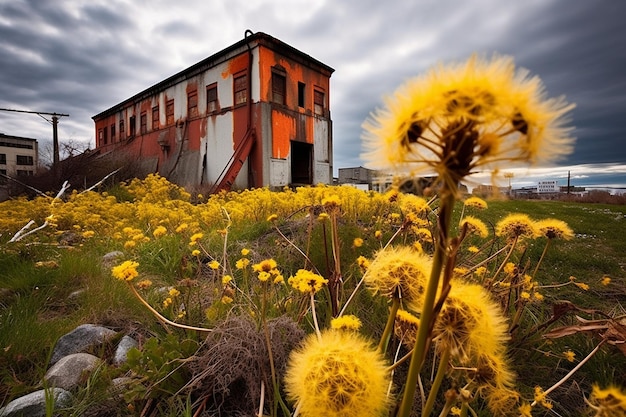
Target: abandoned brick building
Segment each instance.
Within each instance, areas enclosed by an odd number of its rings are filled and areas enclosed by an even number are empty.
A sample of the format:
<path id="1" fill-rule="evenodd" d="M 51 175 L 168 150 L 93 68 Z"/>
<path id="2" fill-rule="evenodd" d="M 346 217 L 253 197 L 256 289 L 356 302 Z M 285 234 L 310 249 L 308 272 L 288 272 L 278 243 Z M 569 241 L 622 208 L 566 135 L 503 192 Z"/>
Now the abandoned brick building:
<path id="1" fill-rule="evenodd" d="M 231 188 L 271 187 L 332 182 L 332 124 L 329 107 L 330 79 L 333 69 L 308 55 L 264 33 L 246 31 L 244 39 L 94 116 L 97 154 L 131 161 L 146 173 L 156 172 L 183 186 L 209 185 L 214 191 Z"/>

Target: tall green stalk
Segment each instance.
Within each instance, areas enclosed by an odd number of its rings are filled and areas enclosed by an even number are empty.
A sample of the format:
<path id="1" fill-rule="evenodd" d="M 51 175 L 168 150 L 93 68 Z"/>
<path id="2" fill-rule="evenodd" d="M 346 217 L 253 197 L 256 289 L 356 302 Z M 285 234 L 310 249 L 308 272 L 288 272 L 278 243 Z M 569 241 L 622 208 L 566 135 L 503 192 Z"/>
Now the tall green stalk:
<path id="1" fill-rule="evenodd" d="M 439 282 L 447 254 L 448 238 L 450 223 L 455 202 L 454 192 L 444 190 L 442 194 L 438 222 L 439 236 L 437 240 L 431 273 L 426 291 L 414 350 L 412 355 L 402 399 L 399 410 L 396 417 L 409 417 L 413 402 L 419 375 L 422 369 L 427 348 L 432 337 L 431 329 L 436 317 L 434 308 Z"/>

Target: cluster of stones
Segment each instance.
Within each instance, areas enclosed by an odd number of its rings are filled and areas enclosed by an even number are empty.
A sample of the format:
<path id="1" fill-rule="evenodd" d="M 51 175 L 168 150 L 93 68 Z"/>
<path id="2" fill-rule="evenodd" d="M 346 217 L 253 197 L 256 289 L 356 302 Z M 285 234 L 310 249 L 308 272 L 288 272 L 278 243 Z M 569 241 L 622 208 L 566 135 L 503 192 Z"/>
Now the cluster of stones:
<path id="1" fill-rule="evenodd" d="M 86 352 L 95 352 L 99 347 L 110 343 L 120 336 L 115 330 L 92 324 L 83 324 L 61 337 L 56 343 L 49 363 L 49 367 L 42 381 L 42 385 L 47 388 L 36 391 L 15 399 L 0 409 L 0 417 L 46 417 L 46 397 L 54 399 L 55 410 L 70 406 L 72 399 L 72 392 L 80 388 L 85 382 L 89 374 L 104 364 L 105 359 Z M 110 359 L 113 365 L 119 366 L 126 362 L 127 354 L 130 349 L 138 346 L 138 341 L 127 335 L 123 335 L 117 344 L 113 355 Z M 113 252 L 103 257 L 103 264 L 107 264 L 119 256 L 120 252 Z M 117 378 L 112 381 L 112 387 L 118 387 L 124 384 L 124 378 Z"/>

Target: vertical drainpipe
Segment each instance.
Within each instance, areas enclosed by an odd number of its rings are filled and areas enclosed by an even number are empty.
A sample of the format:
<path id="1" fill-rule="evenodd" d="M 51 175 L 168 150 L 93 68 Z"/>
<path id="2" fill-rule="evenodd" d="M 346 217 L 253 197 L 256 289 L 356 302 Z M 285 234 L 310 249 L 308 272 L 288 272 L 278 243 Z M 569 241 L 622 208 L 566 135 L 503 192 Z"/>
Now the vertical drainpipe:
<path id="1" fill-rule="evenodd" d="M 254 130 L 252 126 L 252 71 L 253 57 L 252 50 L 249 43 L 247 43 L 248 55 L 247 82 L 248 97 L 247 104 L 247 131 L 244 140 L 249 140 L 248 136 L 252 135 L 254 140 L 256 139 Z M 249 154 L 248 159 L 248 188 L 257 186 L 254 180 L 253 162 Z M 244 40 L 255 34 L 249 29 L 247 29 L 244 34 Z"/>

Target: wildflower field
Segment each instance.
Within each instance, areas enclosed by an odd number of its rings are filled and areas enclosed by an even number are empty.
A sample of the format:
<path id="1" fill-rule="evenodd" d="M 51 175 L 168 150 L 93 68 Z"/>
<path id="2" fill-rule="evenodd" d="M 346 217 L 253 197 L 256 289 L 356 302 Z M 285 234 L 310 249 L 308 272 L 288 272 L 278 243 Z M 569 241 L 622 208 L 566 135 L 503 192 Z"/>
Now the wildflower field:
<path id="1" fill-rule="evenodd" d="M 497 169 L 498 163 L 545 161 L 572 147 L 560 117 L 572 107 L 560 100 L 544 100 L 539 80 L 514 71 L 511 60 L 498 58 L 486 63 L 473 58 L 461 66 L 439 68 L 406 86 L 366 123 L 366 158 L 380 168 L 403 168 L 412 176 L 430 169 L 440 178 L 425 198 L 392 190 L 383 194 L 341 186 L 316 186 L 276 191 L 256 189 L 205 196 L 193 195 L 156 174 L 98 191 L 70 192 L 0 203 L 0 308 L 0 397 L 3 404 L 38 387 L 46 370 L 49 354 L 57 338 L 82 323 L 98 323 L 138 338 L 141 347 L 130 351 L 124 366 L 103 365 L 73 397 L 73 405 L 60 413 L 70 416 L 109 415 L 162 416 L 497 416 L 623 416 L 626 410 L 626 329 L 624 264 L 626 207 L 568 202 L 489 199 L 459 195 L 458 183 L 476 169 Z M 110 380 L 121 375 L 128 377 L 123 395 L 111 395 Z M 103 255 L 117 250 L 121 255 L 112 265 L 102 264 Z"/>

